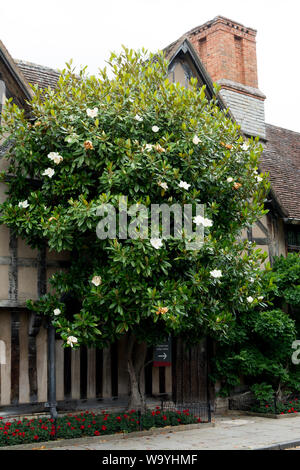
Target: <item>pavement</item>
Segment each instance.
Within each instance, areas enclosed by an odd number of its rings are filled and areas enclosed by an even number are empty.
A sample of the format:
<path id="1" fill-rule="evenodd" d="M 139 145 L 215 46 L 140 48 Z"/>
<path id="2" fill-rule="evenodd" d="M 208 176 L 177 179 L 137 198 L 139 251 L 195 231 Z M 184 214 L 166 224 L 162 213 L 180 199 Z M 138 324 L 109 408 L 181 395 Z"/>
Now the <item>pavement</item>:
<path id="1" fill-rule="evenodd" d="M 153 434 L 133 433 L 135 435 L 94 437 L 34 444 L 10 447 L 10 449 L 35 450 L 120 450 L 236 450 L 257 450 L 271 447 L 275 450 L 300 446 L 300 416 L 292 416 L 286 419 L 273 419 L 244 415 L 229 415 L 216 417 L 214 426 L 201 425 L 196 428 L 176 431 L 176 428 L 166 428 Z"/>

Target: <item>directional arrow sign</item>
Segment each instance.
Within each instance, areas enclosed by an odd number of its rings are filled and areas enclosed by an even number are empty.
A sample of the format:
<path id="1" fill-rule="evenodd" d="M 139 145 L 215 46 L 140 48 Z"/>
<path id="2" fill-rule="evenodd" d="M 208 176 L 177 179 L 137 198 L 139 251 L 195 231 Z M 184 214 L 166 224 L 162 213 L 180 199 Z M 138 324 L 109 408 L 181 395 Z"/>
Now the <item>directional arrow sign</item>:
<path id="1" fill-rule="evenodd" d="M 155 346 L 154 347 L 154 355 L 153 360 L 154 358 L 153 366 L 155 367 L 170 366 L 171 364 L 171 338 L 168 339 L 168 340 Z"/>
<path id="2" fill-rule="evenodd" d="M 165 360 L 167 358 L 167 354 L 165 353 L 161 354 L 163 355 L 158 355 L 158 358 L 163 358 Z"/>

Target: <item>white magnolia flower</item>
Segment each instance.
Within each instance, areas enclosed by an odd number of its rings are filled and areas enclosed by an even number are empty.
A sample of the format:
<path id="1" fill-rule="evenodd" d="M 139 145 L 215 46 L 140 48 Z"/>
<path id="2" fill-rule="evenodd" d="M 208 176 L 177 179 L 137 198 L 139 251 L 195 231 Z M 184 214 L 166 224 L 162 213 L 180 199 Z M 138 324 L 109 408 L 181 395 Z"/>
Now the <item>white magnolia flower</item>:
<path id="1" fill-rule="evenodd" d="M 166 182 L 160 182 L 157 184 L 165 190 L 169 189 L 168 188 L 168 186 Z"/>
<path id="2" fill-rule="evenodd" d="M 244 142 L 242 146 L 242 149 L 246 151 L 247 149 L 248 151 L 249 146 L 250 145 L 246 142 Z"/>
<path id="3" fill-rule="evenodd" d="M 212 220 L 205 218 L 204 219 L 204 224 L 203 222 L 204 227 L 212 227 L 213 223 Z"/>
<path id="4" fill-rule="evenodd" d="M 49 176 L 47 177 L 52 178 L 52 176 L 53 176 L 55 172 L 54 169 L 50 168 L 48 168 L 41 174 L 44 176 Z"/>
<path id="5" fill-rule="evenodd" d="M 214 270 L 210 272 L 210 274 L 212 277 L 218 279 L 216 278 L 221 278 L 222 276 L 222 271 L 220 270 Z"/>
<path id="6" fill-rule="evenodd" d="M 262 180 L 263 182 L 263 178 L 259 176 L 256 176 L 256 180 L 259 184 Z"/>
<path id="7" fill-rule="evenodd" d="M 55 308 L 53 312 L 55 316 L 60 315 L 61 314 L 61 310 L 58 308 L 56 308 L 56 310 Z"/>
<path id="8" fill-rule="evenodd" d="M 191 185 L 191 184 L 186 183 L 188 182 L 180 181 L 179 186 L 180 188 L 184 188 L 184 189 L 188 190 Z"/>
<path id="9" fill-rule="evenodd" d="M 152 131 L 156 133 L 157 132 L 159 131 L 159 127 L 157 126 L 153 126 L 152 129 Z"/>
<path id="10" fill-rule="evenodd" d="M 158 249 L 162 247 L 163 245 L 163 243 L 161 239 L 155 238 L 154 239 L 150 239 L 150 242 L 152 246 L 156 249 Z"/>
<path id="11" fill-rule="evenodd" d="M 25 208 L 29 207 L 29 204 L 27 200 L 19 202 L 18 207 L 23 208 Z"/>
<path id="12" fill-rule="evenodd" d="M 152 144 L 146 144 L 144 148 L 143 149 L 143 150 L 150 151 L 152 150 L 153 146 Z"/>
<path id="13" fill-rule="evenodd" d="M 73 346 L 74 343 L 75 345 L 78 341 L 78 339 L 77 338 L 73 336 L 69 336 L 67 339 L 67 344 L 69 344 L 72 348 Z"/>
<path id="14" fill-rule="evenodd" d="M 199 215 L 199 216 L 194 217 L 193 220 L 194 222 L 197 226 L 202 225 L 205 227 L 212 227 L 213 223 L 212 220 L 205 218 Z"/>
<path id="15" fill-rule="evenodd" d="M 56 152 L 51 152 L 48 154 L 48 158 L 52 161 L 54 161 L 55 164 L 59 164 L 62 160 L 63 162 L 63 157 Z"/>
<path id="16" fill-rule="evenodd" d="M 229 183 L 233 182 L 233 178 L 232 177 L 228 177 L 227 180 L 228 184 Z"/>
<path id="17" fill-rule="evenodd" d="M 263 296 L 259 296 L 258 299 L 259 301 L 260 299 L 260 301 L 264 299 L 264 297 Z"/>
<path id="18" fill-rule="evenodd" d="M 254 282 L 254 278 L 251 277 L 249 280 L 252 284 Z"/>
<path id="19" fill-rule="evenodd" d="M 144 121 L 143 120 L 143 117 L 142 117 L 137 114 L 136 114 L 134 118 L 136 120 L 140 122 Z"/>
<path id="20" fill-rule="evenodd" d="M 87 115 L 92 118 L 93 118 L 97 117 L 98 113 L 98 108 L 96 107 L 92 109 L 88 108 L 86 111 Z"/>
<path id="21" fill-rule="evenodd" d="M 101 276 L 94 276 L 91 282 L 96 286 L 99 286 L 100 285 L 102 281 Z"/>
<path id="22" fill-rule="evenodd" d="M 254 301 L 253 297 L 249 296 L 249 298 L 248 296 L 246 300 L 248 301 L 248 303 L 252 303 Z"/>
<path id="23" fill-rule="evenodd" d="M 199 139 L 197 135 L 196 134 L 193 138 L 193 140 L 192 140 L 195 145 L 198 145 L 199 144 L 201 140 Z"/>

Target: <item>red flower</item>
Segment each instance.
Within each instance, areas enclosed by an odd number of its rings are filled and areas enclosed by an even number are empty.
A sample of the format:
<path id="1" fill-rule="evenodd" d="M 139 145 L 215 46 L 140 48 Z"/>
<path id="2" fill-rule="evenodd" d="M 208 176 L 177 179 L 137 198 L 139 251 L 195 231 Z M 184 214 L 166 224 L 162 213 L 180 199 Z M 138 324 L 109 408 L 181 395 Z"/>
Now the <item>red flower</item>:
<path id="1" fill-rule="evenodd" d="M 166 420 L 167 420 L 167 416 L 165 415 L 163 415 L 163 419 Z"/>
<path id="2" fill-rule="evenodd" d="M 121 417 L 119 416 L 115 418 L 119 421 L 121 421 Z"/>
<path id="3" fill-rule="evenodd" d="M 38 435 L 35 435 L 34 438 L 36 440 L 40 439 L 39 438 Z"/>
<path id="4" fill-rule="evenodd" d="M 92 424 L 96 424 L 96 421 L 92 421 Z"/>
<path id="5" fill-rule="evenodd" d="M 270 405 L 265 405 L 266 408 L 270 407 L 268 406 Z"/>
<path id="6" fill-rule="evenodd" d="M 179 422 L 181 422 L 181 419 L 179 418 L 176 420 Z"/>
<path id="7" fill-rule="evenodd" d="M 156 411 L 156 414 L 159 415 L 160 413 L 160 411 Z"/>
<path id="8" fill-rule="evenodd" d="M 102 428 L 103 431 L 106 431 L 107 429 L 105 425 L 103 425 Z"/>
<path id="9" fill-rule="evenodd" d="M 55 431 L 51 431 L 50 434 L 51 436 L 55 436 Z"/>
<path id="10" fill-rule="evenodd" d="M 79 428 L 83 430 L 84 428 L 85 430 L 85 426 L 83 425 Z"/>
<path id="11" fill-rule="evenodd" d="M 94 435 L 97 436 L 101 435 L 100 434 L 100 433 L 97 429 L 95 432 L 94 430 Z"/>
<path id="12" fill-rule="evenodd" d="M 155 408 L 158 410 L 161 408 L 158 406 Z"/>
<path id="13" fill-rule="evenodd" d="M 201 422 L 201 418 L 199 418 L 198 417 L 197 422 Z"/>
<path id="14" fill-rule="evenodd" d="M 152 411 L 152 415 L 155 416 L 156 412 L 155 414 L 155 411 Z"/>
<path id="15" fill-rule="evenodd" d="M 285 413 L 283 412 L 279 413 L 283 415 Z"/>
<path id="16" fill-rule="evenodd" d="M 133 409 L 129 412 L 131 413 L 135 413 L 136 410 Z"/>

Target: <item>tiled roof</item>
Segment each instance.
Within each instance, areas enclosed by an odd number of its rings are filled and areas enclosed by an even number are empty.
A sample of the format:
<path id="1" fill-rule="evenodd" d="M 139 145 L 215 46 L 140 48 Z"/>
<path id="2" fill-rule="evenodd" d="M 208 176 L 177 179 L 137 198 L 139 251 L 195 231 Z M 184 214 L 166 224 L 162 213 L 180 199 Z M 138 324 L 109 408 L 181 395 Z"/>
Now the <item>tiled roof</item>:
<path id="1" fill-rule="evenodd" d="M 57 82 L 60 75 L 59 71 L 54 69 L 29 62 L 25 61 L 18 60 L 14 60 L 18 67 L 21 71 L 29 84 L 36 84 L 42 88 L 46 88 L 49 86 L 54 89 L 57 83 Z"/>
<path id="2" fill-rule="evenodd" d="M 279 203 L 288 214 L 288 218 L 300 219 L 300 133 L 295 132 L 268 124 L 266 124 L 267 142 L 263 154 L 260 167 L 262 171 L 268 171 L 270 175 L 271 186 Z"/>

